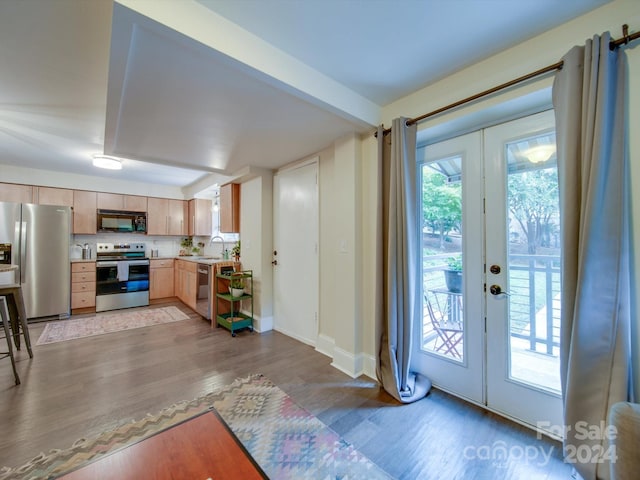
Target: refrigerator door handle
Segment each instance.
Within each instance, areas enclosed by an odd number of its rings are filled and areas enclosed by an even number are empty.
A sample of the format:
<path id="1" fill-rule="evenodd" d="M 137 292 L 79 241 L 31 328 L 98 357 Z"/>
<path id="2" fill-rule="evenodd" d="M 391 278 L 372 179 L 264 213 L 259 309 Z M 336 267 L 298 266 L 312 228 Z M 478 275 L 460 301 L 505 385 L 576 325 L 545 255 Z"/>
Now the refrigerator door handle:
<path id="1" fill-rule="evenodd" d="M 21 236 L 20 234 L 21 241 L 21 245 L 20 272 L 20 277 L 19 281 L 21 284 L 26 283 L 27 259 L 28 258 L 27 253 L 28 244 L 27 233 L 27 222 L 21 222 Z"/>

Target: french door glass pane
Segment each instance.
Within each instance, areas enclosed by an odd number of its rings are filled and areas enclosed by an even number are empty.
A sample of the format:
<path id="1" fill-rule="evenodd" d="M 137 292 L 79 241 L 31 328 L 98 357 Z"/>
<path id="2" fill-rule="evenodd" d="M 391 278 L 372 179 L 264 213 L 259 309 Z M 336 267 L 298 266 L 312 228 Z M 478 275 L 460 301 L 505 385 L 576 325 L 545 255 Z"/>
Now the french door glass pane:
<path id="1" fill-rule="evenodd" d="M 439 355 L 452 360 L 462 362 L 464 358 L 464 310 L 462 274 L 462 211 L 461 156 L 438 159 L 422 165 L 421 173 L 422 225 L 423 305 L 422 338 L 422 351 Z"/>
<path id="2" fill-rule="evenodd" d="M 508 208 L 507 222 L 508 230 L 509 328 L 510 378 L 550 391 L 560 393 L 559 360 L 560 299 L 560 241 L 558 181 L 554 131 L 505 144 L 508 166 L 507 204 Z"/>

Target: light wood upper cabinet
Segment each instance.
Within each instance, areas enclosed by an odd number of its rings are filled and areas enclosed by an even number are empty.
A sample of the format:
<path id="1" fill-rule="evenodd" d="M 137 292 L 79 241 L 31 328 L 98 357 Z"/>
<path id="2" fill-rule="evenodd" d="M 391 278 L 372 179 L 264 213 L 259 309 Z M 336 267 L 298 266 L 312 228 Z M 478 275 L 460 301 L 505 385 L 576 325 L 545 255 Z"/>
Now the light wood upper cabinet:
<path id="1" fill-rule="evenodd" d="M 147 235 L 168 235 L 168 199 L 162 198 L 149 197 L 147 200 L 148 204 L 147 223 Z"/>
<path id="2" fill-rule="evenodd" d="M 124 195 L 124 210 L 128 211 L 139 212 L 147 212 L 148 206 L 148 201 L 147 197 L 134 195 Z"/>
<path id="3" fill-rule="evenodd" d="M 70 189 L 66 189 L 49 187 L 34 187 L 34 192 L 37 196 L 37 203 L 43 205 L 57 205 L 73 207 L 74 205 L 74 191 Z"/>
<path id="4" fill-rule="evenodd" d="M 97 192 L 97 209 L 133 211 L 138 212 L 147 212 L 148 204 L 147 197 L 131 195 L 113 194 L 111 193 Z"/>
<path id="5" fill-rule="evenodd" d="M 29 185 L 25 185 L 4 183 L 0 183 L 0 201 L 4 202 L 25 203 L 33 203 L 33 187 Z"/>
<path id="6" fill-rule="evenodd" d="M 147 228 L 147 235 L 186 235 L 187 231 L 186 226 L 187 202 L 180 200 L 150 197 L 148 199 Z"/>
<path id="7" fill-rule="evenodd" d="M 225 233 L 240 233 L 240 184 L 230 183 L 220 187 L 220 203 L 219 207 L 220 221 L 220 232 Z"/>
<path id="8" fill-rule="evenodd" d="M 187 227 L 188 203 L 182 200 L 168 199 L 168 213 L 169 217 L 168 226 L 168 235 L 187 235 Z"/>
<path id="9" fill-rule="evenodd" d="M 207 199 L 193 199 L 188 201 L 188 235 L 197 236 L 212 236 L 212 201 Z"/>
<path id="10" fill-rule="evenodd" d="M 97 226 L 97 196 L 96 192 L 76 190 L 73 193 L 73 234 L 96 234 Z"/>

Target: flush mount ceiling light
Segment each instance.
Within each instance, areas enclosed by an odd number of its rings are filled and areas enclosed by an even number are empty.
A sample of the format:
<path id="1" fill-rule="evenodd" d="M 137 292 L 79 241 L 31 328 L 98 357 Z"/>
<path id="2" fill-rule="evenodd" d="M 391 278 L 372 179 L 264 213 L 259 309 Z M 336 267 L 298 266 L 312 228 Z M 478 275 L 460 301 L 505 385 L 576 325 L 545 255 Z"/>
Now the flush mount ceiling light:
<path id="1" fill-rule="evenodd" d="M 555 153 L 556 149 L 554 145 L 538 145 L 540 146 L 533 147 L 524 152 L 524 156 L 532 163 L 540 163 L 548 161 Z"/>
<path id="2" fill-rule="evenodd" d="M 106 169 L 114 170 L 118 170 L 122 169 L 122 164 L 121 160 L 115 157 L 110 156 L 101 154 L 93 155 L 93 165 L 96 167 Z"/>

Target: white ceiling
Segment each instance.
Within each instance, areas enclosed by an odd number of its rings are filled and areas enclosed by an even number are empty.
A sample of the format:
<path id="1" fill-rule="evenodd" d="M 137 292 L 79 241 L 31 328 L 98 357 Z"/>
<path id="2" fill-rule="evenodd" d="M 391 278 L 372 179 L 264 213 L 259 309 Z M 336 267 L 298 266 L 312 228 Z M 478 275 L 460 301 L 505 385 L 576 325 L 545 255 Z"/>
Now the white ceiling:
<path id="1" fill-rule="evenodd" d="M 162 2 L 139 0 L 0 0 L 0 172 L 3 164 L 183 187 L 203 179 L 212 183 L 247 166 L 275 168 L 320 151 L 347 133 L 369 131 L 378 121 L 381 107 L 418 89 L 603 4 L 609 0 L 450 0 L 174 0 Z M 126 158 L 123 171 L 101 171 L 91 166 L 91 154 L 104 152 Z"/>

